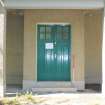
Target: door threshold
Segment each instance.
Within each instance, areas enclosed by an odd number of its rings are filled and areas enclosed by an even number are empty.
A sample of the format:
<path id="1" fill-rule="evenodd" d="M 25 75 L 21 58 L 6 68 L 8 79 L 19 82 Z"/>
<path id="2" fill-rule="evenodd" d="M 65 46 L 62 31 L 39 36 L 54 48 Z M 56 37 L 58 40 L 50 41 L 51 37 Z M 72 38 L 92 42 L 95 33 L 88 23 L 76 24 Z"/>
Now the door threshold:
<path id="1" fill-rule="evenodd" d="M 43 92 L 52 93 L 57 92 L 55 93 L 60 92 L 77 92 L 77 89 L 75 88 L 69 88 L 71 87 L 67 88 L 62 88 L 58 87 L 60 88 L 32 88 L 33 93 L 34 92 L 43 93 Z"/>
<path id="2" fill-rule="evenodd" d="M 46 81 L 48 82 L 44 81 L 43 82 L 41 81 L 42 82 L 39 81 L 37 82 L 35 82 L 34 85 L 35 88 L 57 88 L 61 87 L 64 88 L 73 87 L 72 83 L 71 82 L 63 81 L 56 81 L 58 82 L 54 81 Z"/>

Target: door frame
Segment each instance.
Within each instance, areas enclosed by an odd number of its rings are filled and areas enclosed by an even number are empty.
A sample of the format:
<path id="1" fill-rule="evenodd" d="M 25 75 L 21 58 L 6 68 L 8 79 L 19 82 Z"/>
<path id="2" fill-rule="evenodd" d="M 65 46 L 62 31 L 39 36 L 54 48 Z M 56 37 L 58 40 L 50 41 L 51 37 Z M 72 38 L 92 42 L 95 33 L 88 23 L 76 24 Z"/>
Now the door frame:
<path id="1" fill-rule="evenodd" d="M 36 52 L 36 68 L 35 66 L 36 72 L 35 70 L 36 81 L 39 83 L 44 83 L 42 82 L 46 83 L 50 83 L 50 82 L 54 83 L 58 83 L 58 82 L 62 83 L 66 82 L 67 83 L 71 83 L 73 80 L 73 74 L 72 61 L 72 39 L 71 41 L 72 37 L 72 30 L 70 34 L 71 34 L 70 38 L 71 36 L 70 43 L 71 57 L 70 61 L 71 65 L 70 68 L 71 72 L 70 70 L 71 78 L 71 80 L 69 81 L 38 81 L 38 76 L 37 78 L 38 74 L 37 75 L 38 71 L 37 73 L 38 69 L 38 66 L 37 68 L 38 62 L 38 55 L 37 57 L 38 53 L 37 55 L 38 49 L 38 40 L 37 39 L 38 39 L 37 35 L 38 37 L 37 28 L 38 30 L 38 25 L 70 25 L 71 27 L 71 23 L 65 22 L 55 22 L 57 23 L 51 22 L 40 22 L 36 23 L 36 49 L 35 48 Z"/>

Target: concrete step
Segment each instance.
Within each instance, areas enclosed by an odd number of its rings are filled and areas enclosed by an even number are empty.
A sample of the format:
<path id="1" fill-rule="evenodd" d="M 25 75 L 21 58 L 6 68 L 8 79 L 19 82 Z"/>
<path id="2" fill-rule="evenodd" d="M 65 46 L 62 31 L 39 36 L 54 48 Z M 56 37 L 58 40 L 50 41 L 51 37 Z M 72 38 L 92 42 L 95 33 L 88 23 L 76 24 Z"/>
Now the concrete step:
<path id="1" fill-rule="evenodd" d="M 60 82 L 35 82 L 33 86 L 35 88 L 47 88 L 45 87 L 50 88 L 60 88 L 58 87 L 62 88 L 60 87 L 65 88 L 73 87 L 73 84 L 70 82 L 62 82 L 58 81 Z"/>
<path id="2" fill-rule="evenodd" d="M 75 88 L 70 88 L 72 87 L 68 88 L 32 88 L 32 91 L 35 92 L 42 92 L 40 93 L 45 92 L 52 92 L 50 93 L 55 92 L 76 92 L 78 90 Z"/>

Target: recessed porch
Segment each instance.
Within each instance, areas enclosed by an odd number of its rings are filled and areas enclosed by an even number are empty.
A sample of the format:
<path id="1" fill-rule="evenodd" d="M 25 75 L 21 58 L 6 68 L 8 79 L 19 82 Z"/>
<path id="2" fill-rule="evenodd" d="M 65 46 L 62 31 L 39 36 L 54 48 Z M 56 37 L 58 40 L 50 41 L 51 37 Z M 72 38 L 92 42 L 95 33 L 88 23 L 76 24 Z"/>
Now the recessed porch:
<path id="1" fill-rule="evenodd" d="M 67 86 L 71 88 L 73 87 L 78 89 L 76 90 L 84 90 L 84 88 L 86 84 L 86 88 L 91 90 L 92 86 L 97 86 L 98 88 L 97 90 L 101 92 L 100 87 L 101 89 L 102 81 L 102 69 L 101 65 L 102 57 L 101 59 L 102 47 L 102 33 L 103 11 L 102 9 L 92 10 L 68 10 L 70 9 L 64 10 L 39 10 L 35 9 L 37 10 L 8 10 L 7 15 L 6 37 L 6 88 L 10 87 L 14 86 L 16 91 L 16 87 L 21 87 L 19 90 L 23 88 L 25 89 L 29 89 L 38 87 L 37 78 L 37 43 L 36 24 L 42 22 L 55 23 L 68 22 L 70 23 L 72 28 L 71 33 L 72 31 L 71 42 L 71 75 L 72 81 L 70 82 L 73 86 Z M 48 85 L 49 86 L 51 86 L 50 81 Z M 62 82 L 59 86 L 60 87 L 62 86 Z M 47 85 L 43 85 L 41 88 L 46 86 Z"/>

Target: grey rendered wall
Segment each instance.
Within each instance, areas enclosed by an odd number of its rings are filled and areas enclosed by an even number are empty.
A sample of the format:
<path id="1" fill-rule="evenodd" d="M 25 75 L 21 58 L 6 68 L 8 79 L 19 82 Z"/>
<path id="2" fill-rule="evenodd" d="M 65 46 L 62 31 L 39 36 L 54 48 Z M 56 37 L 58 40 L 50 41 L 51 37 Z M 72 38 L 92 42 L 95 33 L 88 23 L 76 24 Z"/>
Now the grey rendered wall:
<path id="1" fill-rule="evenodd" d="M 12 84 L 18 84 L 18 85 L 22 84 L 23 72 L 23 39 L 24 23 L 23 18 L 24 20 L 23 16 L 18 15 L 14 14 L 9 14 L 8 12 L 7 17 L 7 29 L 6 40 L 7 38 L 6 43 L 6 83 L 10 85 L 10 84 L 14 85 Z"/>
<path id="2" fill-rule="evenodd" d="M 89 14 L 85 16 L 85 80 L 87 84 L 93 83 L 96 84 L 102 83 L 102 30 L 103 14 L 103 10 L 98 10 L 90 12 L 90 16 Z"/>

